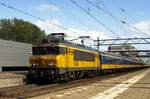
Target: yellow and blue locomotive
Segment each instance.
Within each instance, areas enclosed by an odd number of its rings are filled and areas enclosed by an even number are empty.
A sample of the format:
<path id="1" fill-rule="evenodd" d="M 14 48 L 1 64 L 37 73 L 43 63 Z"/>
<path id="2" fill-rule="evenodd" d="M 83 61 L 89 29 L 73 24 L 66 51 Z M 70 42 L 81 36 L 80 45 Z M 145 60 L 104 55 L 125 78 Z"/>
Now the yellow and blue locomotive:
<path id="1" fill-rule="evenodd" d="M 103 70 L 107 71 L 108 70 L 129 69 L 127 68 L 138 68 L 143 66 L 142 63 L 132 59 L 128 59 L 125 57 L 118 56 L 111 54 L 97 51 L 97 50 L 87 47 L 78 44 L 74 44 L 69 42 L 64 41 L 64 34 L 53 34 L 52 33 L 51 38 L 48 42 L 44 42 L 38 45 L 32 47 L 33 54 L 30 58 L 30 62 L 31 66 L 29 72 L 27 76 L 27 79 L 31 81 L 35 80 L 36 81 L 52 80 L 61 80 L 68 81 L 71 79 L 76 79 L 81 78 L 84 76 L 89 76 L 96 75 L 100 74 Z"/>

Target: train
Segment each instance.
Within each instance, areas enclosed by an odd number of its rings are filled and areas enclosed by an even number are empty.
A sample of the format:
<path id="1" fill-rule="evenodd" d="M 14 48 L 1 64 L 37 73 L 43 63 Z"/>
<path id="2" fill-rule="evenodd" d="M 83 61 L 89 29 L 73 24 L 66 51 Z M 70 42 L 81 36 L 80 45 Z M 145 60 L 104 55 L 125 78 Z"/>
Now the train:
<path id="1" fill-rule="evenodd" d="M 30 64 L 30 68 L 28 73 L 27 76 L 28 81 L 39 81 L 39 82 L 51 80 L 49 81 L 69 81 L 75 79 L 79 79 L 85 77 L 92 77 L 100 74 L 103 72 L 110 72 L 124 70 L 134 69 L 139 68 L 143 68 L 144 66 L 142 62 L 138 60 L 123 56 L 108 53 L 104 52 L 101 52 L 95 49 L 81 45 L 65 41 L 64 39 L 64 35 L 62 34 L 51 34 L 51 36 L 50 40 L 44 41 L 41 44 L 33 46 L 32 51 L 33 55 L 29 58 Z"/>

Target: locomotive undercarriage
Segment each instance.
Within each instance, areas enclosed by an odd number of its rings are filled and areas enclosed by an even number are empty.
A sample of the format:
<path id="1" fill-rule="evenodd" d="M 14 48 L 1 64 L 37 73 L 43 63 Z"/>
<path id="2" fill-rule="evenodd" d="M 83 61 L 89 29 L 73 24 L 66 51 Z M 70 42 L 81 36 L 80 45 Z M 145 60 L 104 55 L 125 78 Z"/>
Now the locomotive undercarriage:
<path id="1" fill-rule="evenodd" d="M 90 70 L 86 69 L 66 69 L 50 68 L 31 68 L 29 71 L 28 75 L 27 76 L 27 82 L 30 83 L 36 83 L 51 82 L 56 82 L 63 81 L 67 82 L 71 80 L 80 79 L 84 77 L 93 77 L 100 74 L 100 71 L 97 69 L 90 69 L 92 70 L 88 69 Z"/>
<path id="2" fill-rule="evenodd" d="M 30 83 L 45 83 L 54 82 L 58 82 L 62 81 L 67 82 L 71 80 L 74 80 L 84 78 L 92 78 L 98 75 L 111 73 L 116 72 L 118 72 L 131 70 L 141 69 L 139 68 L 126 68 L 118 69 L 120 68 L 112 69 L 104 69 L 102 70 L 97 68 L 93 69 L 94 68 L 86 69 L 68 69 L 52 68 L 31 68 L 29 71 L 28 75 L 27 76 L 27 82 Z"/>

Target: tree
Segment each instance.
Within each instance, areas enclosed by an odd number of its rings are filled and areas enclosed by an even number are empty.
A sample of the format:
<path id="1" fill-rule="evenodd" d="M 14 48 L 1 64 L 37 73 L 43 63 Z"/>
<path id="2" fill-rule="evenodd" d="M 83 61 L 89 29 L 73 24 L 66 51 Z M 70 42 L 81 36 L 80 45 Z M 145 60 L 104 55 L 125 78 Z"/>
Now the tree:
<path id="1" fill-rule="evenodd" d="M 20 42 L 29 43 L 36 44 L 41 42 L 41 41 L 45 36 L 45 32 L 40 29 L 40 28 L 33 24 L 27 21 L 25 21 L 21 19 L 13 18 L 15 19 L 1 19 L 0 22 L 0 39 L 10 40 Z"/>

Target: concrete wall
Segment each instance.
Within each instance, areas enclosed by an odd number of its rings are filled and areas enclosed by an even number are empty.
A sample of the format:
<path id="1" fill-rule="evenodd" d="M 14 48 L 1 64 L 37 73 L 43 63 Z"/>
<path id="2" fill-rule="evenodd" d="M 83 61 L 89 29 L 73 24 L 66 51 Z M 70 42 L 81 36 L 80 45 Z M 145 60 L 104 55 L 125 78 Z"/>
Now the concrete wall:
<path id="1" fill-rule="evenodd" d="M 0 72 L 2 72 L 2 67 L 0 65 Z"/>
<path id="2" fill-rule="evenodd" d="M 15 66 L 28 66 L 29 64 L 29 57 L 32 53 L 32 45 L 30 44 L 28 44 L 16 42 L 4 40 L 0 40 L 0 67 Z"/>

